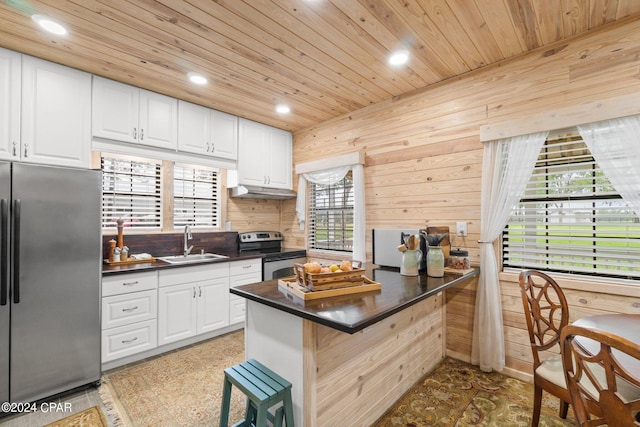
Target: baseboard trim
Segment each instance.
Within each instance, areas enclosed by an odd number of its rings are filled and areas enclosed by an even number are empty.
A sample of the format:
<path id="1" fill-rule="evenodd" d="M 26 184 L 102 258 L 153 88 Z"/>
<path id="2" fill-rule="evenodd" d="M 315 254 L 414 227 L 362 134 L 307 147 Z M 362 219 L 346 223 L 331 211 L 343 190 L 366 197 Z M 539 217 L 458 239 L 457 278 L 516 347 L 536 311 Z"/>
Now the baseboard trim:
<path id="1" fill-rule="evenodd" d="M 510 377 L 515 378 L 528 383 L 533 383 L 533 375 L 526 373 L 507 367 L 505 367 L 501 373 Z M 447 350 L 446 352 L 446 356 L 455 359 L 471 364 L 471 358 L 468 354 Z"/>

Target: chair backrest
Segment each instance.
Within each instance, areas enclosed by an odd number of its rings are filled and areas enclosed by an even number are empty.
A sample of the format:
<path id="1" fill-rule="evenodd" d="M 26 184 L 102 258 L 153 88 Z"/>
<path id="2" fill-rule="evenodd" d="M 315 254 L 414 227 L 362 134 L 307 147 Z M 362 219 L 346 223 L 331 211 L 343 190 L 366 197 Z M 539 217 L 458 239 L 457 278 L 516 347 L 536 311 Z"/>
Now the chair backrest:
<path id="1" fill-rule="evenodd" d="M 547 350 L 557 345 L 559 353 L 560 334 L 563 328 L 568 324 L 569 316 L 568 305 L 564 293 L 558 284 L 546 274 L 536 270 L 523 270 L 519 276 L 519 281 L 527 326 L 534 360 L 534 371 L 541 363 L 539 352 Z"/>
<path id="2" fill-rule="evenodd" d="M 627 369 L 630 360 L 640 360 L 640 345 L 618 336 L 604 331 L 569 325 L 562 332 L 562 351 L 565 376 L 578 426 L 596 426 L 605 425 L 619 427 L 640 426 L 640 372 Z M 595 403 L 599 408 L 601 415 L 597 416 L 587 410 L 587 405 Z"/>

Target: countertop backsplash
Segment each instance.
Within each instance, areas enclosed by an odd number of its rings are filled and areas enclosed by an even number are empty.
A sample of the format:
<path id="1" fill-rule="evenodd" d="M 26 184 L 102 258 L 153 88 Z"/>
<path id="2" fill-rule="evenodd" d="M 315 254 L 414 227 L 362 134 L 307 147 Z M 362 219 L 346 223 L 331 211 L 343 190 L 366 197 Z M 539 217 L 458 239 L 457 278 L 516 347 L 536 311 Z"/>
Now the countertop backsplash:
<path id="1" fill-rule="evenodd" d="M 124 232 L 123 244 L 129 248 L 129 254 L 148 253 L 154 257 L 175 255 L 179 255 L 183 253 L 184 243 L 184 235 L 182 232 L 145 234 L 127 234 L 126 228 Z M 238 232 L 202 232 L 192 229 L 192 238 L 188 242 L 189 246 L 193 245 L 192 253 L 199 253 L 202 249 L 206 252 L 221 253 L 237 253 Z M 107 259 L 109 252 L 109 241 L 118 238 L 113 234 L 102 236 L 103 259 Z"/>

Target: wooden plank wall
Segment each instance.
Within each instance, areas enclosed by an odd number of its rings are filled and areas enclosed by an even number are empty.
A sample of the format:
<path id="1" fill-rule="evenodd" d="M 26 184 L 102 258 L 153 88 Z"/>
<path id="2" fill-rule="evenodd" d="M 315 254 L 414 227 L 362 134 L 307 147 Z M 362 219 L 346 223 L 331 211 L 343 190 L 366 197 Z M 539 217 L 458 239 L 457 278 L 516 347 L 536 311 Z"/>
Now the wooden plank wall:
<path id="1" fill-rule="evenodd" d="M 418 303 L 360 332 L 350 335 L 310 321 L 304 321 L 305 349 L 304 377 L 306 381 L 304 426 L 362 426 L 371 425 L 423 376 L 435 368 L 445 356 L 442 343 L 443 325 L 443 297 L 435 296 Z"/>
<path id="2" fill-rule="evenodd" d="M 371 228 L 416 228 L 431 225 L 445 225 L 455 230 L 455 221 L 467 221 L 469 237 L 455 237 L 451 246 L 469 249 L 473 264 L 479 260 L 480 202 L 482 151 L 479 127 L 507 121 L 525 123 L 528 115 L 545 113 L 558 109 L 573 109 L 573 117 L 581 115 L 581 105 L 640 92 L 640 21 L 636 18 L 609 25 L 588 35 L 575 38 L 424 89 L 371 106 L 294 134 L 294 164 L 356 151 L 364 151 L 366 155 L 367 260 L 371 260 Z M 447 293 L 447 343 L 449 352 L 463 358 L 469 358 L 475 289 L 473 284 Z M 529 358 L 521 307 L 515 303 L 514 282 L 502 282 L 506 331 L 508 367 L 525 373 L 528 369 Z M 637 312 L 639 305 L 637 297 L 621 297 L 607 294 L 609 287 L 603 282 L 597 292 L 584 293 L 584 299 L 614 311 L 622 306 Z M 295 200 L 283 201 L 280 227 L 291 246 L 305 247 L 304 233 L 299 230 L 295 216 Z"/>
<path id="3" fill-rule="evenodd" d="M 226 203 L 226 219 L 232 223 L 232 230 L 240 232 L 257 231 L 281 231 L 281 200 L 251 199 L 241 199 L 228 197 Z"/>

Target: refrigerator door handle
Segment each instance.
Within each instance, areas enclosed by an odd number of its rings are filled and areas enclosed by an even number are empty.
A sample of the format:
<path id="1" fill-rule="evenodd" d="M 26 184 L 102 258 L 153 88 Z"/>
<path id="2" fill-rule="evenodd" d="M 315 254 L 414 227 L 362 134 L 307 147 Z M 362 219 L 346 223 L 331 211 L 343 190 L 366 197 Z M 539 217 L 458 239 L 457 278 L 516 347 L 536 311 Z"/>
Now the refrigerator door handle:
<path id="1" fill-rule="evenodd" d="M 9 212 L 7 199 L 1 199 L 0 202 L 0 267 L 0 306 L 7 305 L 8 301 L 8 284 L 9 280 L 8 273 L 8 262 L 9 264 L 8 250 Z"/>
<path id="2" fill-rule="evenodd" d="M 20 199 L 15 199 L 13 209 L 13 231 L 12 235 L 13 249 L 12 247 L 13 257 L 12 274 L 13 282 L 13 302 L 16 304 L 20 302 L 20 232 L 21 204 Z"/>

